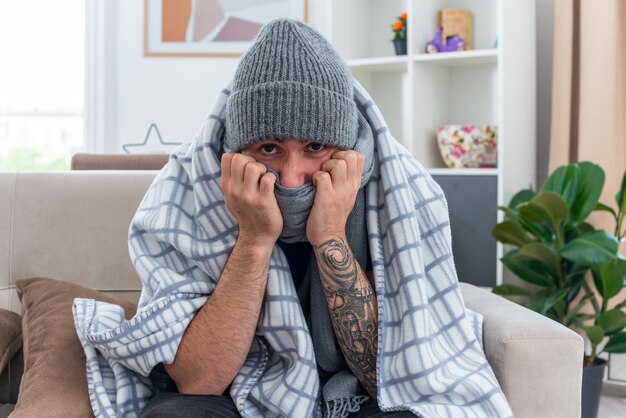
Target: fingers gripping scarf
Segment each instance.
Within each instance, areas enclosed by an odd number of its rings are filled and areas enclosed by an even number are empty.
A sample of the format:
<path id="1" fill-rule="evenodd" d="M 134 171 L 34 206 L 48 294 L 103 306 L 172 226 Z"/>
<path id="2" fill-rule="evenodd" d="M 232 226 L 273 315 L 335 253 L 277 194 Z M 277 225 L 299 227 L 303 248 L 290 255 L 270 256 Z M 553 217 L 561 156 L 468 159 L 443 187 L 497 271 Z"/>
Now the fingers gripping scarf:
<path id="1" fill-rule="evenodd" d="M 392 138 L 378 109 L 363 88 L 355 81 L 355 98 L 373 129 L 375 138 L 375 168 L 366 187 L 366 216 L 369 246 L 376 283 L 379 317 L 377 369 L 378 403 L 382 410 L 410 410 L 420 416 L 507 417 L 513 415 L 480 347 L 480 320 L 463 306 L 452 257 L 447 206 L 440 188 L 403 147 Z M 224 105 L 229 92 L 227 87 L 220 95 L 208 120 L 193 143 L 178 148 L 150 187 L 135 216 L 129 232 L 129 252 L 143 284 L 137 315 L 127 322 L 120 306 L 76 298 L 73 309 L 77 332 L 86 354 L 88 389 L 95 416 L 137 416 L 150 397 L 162 388 L 163 376 L 157 372 L 159 363 L 171 363 L 186 326 L 212 293 L 236 239 L 238 227 L 225 206 L 220 183 L 219 138 L 223 128 Z M 320 387 L 312 343 L 283 252 L 276 246 L 272 254 L 268 283 L 256 335 L 244 365 L 233 382 L 230 394 L 240 413 L 247 417 L 312 417 L 320 414 Z"/>

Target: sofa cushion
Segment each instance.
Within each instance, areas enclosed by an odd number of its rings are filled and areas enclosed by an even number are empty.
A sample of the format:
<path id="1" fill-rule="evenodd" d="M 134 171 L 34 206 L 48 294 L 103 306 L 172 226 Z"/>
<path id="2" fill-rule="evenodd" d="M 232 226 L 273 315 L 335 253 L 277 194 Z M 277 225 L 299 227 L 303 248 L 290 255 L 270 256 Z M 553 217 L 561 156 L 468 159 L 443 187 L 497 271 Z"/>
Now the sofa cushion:
<path id="1" fill-rule="evenodd" d="M 21 348 L 22 344 L 21 317 L 14 312 L 0 308 L 0 374 L 4 369 L 5 367 L 16 352 Z"/>
<path id="2" fill-rule="evenodd" d="M 75 330 L 72 312 L 72 304 L 75 297 L 94 299 L 117 304 L 123 307 L 128 318 L 134 315 L 136 307 L 132 303 L 77 285 L 57 280 L 44 278 L 32 278 L 16 280 L 16 289 L 22 304 L 22 321 L 24 364 L 24 373 L 16 406 L 11 418 L 42 416 L 51 417 L 82 417 L 93 416 L 87 389 L 85 355 Z"/>

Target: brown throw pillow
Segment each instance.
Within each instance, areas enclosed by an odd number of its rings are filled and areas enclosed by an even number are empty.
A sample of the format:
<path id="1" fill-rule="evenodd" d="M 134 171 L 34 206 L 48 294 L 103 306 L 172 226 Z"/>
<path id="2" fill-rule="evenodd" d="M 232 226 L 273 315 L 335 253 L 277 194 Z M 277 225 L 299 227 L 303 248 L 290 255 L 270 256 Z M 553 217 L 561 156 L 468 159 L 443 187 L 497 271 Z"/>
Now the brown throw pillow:
<path id="1" fill-rule="evenodd" d="M 24 370 L 17 403 L 11 418 L 46 416 L 64 418 L 93 416 L 87 389 L 85 355 L 75 330 L 72 309 L 73 300 L 77 297 L 93 299 L 117 304 L 123 307 L 127 318 L 133 317 L 136 308 L 134 304 L 81 286 L 57 280 L 42 278 L 16 280 L 16 288 L 22 304 L 22 319 Z"/>
<path id="2" fill-rule="evenodd" d="M 16 352 L 22 347 L 21 317 L 14 312 L 3 309 L 0 309 L 0 374 L 4 369 L 4 368 Z"/>

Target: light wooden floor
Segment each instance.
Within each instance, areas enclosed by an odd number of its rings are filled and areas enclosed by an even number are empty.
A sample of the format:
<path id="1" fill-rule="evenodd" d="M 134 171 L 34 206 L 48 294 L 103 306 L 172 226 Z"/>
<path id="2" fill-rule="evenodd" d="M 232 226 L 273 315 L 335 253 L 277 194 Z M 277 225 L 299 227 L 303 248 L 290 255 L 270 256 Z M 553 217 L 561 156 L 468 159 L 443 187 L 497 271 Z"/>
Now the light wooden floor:
<path id="1" fill-rule="evenodd" d="M 617 397 L 613 396 L 603 395 L 599 407 L 598 418 L 624 418 L 626 415 L 626 398 L 622 397 Z"/>

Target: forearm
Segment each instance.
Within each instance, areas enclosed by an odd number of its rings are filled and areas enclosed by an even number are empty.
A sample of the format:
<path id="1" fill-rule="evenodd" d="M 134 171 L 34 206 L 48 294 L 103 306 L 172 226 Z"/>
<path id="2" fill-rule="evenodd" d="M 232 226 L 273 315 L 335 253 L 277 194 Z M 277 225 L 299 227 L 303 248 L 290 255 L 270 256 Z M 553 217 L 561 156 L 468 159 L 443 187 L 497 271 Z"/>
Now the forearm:
<path id="1" fill-rule="evenodd" d="M 241 368 L 249 351 L 256 329 L 267 281 L 271 248 L 262 248 L 237 241 L 213 293 L 206 303 L 197 313 L 187 328 L 179 345 L 174 362 L 170 365 L 165 365 L 167 372 L 174 379 L 180 393 L 221 395 Z"/>
<path id="2" fill-rule="evenodd" d="M 355 258 L 352 251 L 344 237 L 338 237 L 313 246 L 319 268 L 321 281 L 326 297 L 331 319 L 336 336 L 344 354 L 347 364 L 371 397 L 375 399 L 377 391 L 376 378 L 376 372 L 378 317 L 377 303 L 375 292 Z"/>

